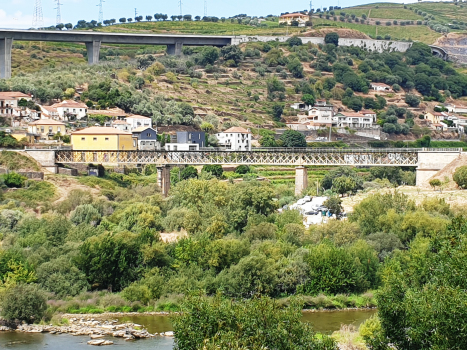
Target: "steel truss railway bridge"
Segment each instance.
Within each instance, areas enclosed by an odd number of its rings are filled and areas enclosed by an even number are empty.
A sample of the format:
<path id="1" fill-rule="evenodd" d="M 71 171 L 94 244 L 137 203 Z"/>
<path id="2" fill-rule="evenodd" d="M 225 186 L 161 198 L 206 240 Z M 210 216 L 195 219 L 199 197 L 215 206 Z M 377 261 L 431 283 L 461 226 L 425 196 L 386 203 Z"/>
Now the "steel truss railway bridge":
<path id="1" fill-rule="evenodd" d="M 71 164 L 101 164 L 105 166 L 140 166 L 150 164 L 157 164 L 160 185 L 163 193 L 167 195 L 170 184 L 170 167 L 180 165 L 205 165 L 209 164 L 230 165 L 273 165 L 296 166 L 296 193 L 301 193 L 308 184 L 308 179 L 306 166 L 387 166 L 416 167 L 417 175 L 417 185 L 421 185 L 451 162 L 460 157 L 463 149 L 457 148 L 448 148 L 440 149 L 424 148 L 412 149 L 408 148 L 354 149 L 341 149 L 285 148 L 257 148 L 250 152 L 246 151 L 241 152 L 220 150 L 180 151 L 148 151 L 60 150 L 29 149 L 25 151 L 42 165 L 52 171 L 56 171 L 57 166 Z"/>

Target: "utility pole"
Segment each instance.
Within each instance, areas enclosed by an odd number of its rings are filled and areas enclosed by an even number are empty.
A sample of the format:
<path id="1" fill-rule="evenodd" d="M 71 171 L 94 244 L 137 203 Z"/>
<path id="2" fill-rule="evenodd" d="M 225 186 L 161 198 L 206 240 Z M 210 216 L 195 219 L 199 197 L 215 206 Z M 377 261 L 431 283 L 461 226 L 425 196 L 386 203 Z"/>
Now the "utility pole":
<path id="1" fill-rule="evenodd" d="M 41 0 L 36 0 L 35 3 L 33 18 L 32 26 L 36 28 L 40 28 L 43 27 L 43 18 L 42 9 Z"/>
<path id="2" fill-rule="evenodd" d="M 179 2 L 180 16 L 182 16 L 183 15 L 182 10 L 182 0 L 179 0 Z"/>
<path id="3" fill-rule="evenodd" d="M 311 13 L 312 5 L 312 1 L 310 1 L 310 11 Z"/>
<path id="4" fill-rule="evenodd" d="M 56 17 L 56 23 L 58 26 L 58 24 L 62 23 L 61 18 L 60 6 L 61 6 L 60 0 L 56 0 L 57 6 L 55 9 L 57 10 Z"/>
<path id="5" fill-rule="evenodd" d="M 99 11 L 98 22 L 101 23 L 103 22 L 103 4 L 104 0 L 100 0 L 98 5 L 97 6 L 99 7 Z"/>
<path id="6" fill-rule="evenodd" d="M 206 17 L 208 12 L 207 11 L 207 0 L 205 0 L 204 3 L 204 16 Z"/>
<path id="7" fill-rule="evenodd" d="M 136 22 L 137 12 L 137 8 L 135 8 L 135 15 L 134 16 Z"/>

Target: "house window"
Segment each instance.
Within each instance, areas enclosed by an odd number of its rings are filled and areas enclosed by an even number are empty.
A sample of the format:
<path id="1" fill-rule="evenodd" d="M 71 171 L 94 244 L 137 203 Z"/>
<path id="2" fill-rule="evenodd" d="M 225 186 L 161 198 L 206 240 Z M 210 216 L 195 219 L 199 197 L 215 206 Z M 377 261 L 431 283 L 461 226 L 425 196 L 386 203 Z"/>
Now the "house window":
<path id="1" fill-rule="evenodd" d="M 193 135 L 189 134 L 188 137 L 189 140 L 191 140 L 191 136 Z"/>
<path id="2" fill-rule="evenodd" d="M 44 128 L 45 127 L 41 126 L 41 133 L 44 133 Z"/>
<path id="3" fill-rule="evenodd" d="M 77 112 L 76 111 L 76 109 L 73 109 L 73 113 Z"/>
<path id="4" fill-rule="evenodd" d="M 136 140 L 133 140 L 133 147 L 136 147 Z"/>
<path id="5" fill-rule="evenodd" d="M 109 141 L 109 138 L 107 137 L 106 136 L 105 141 Z"/>
<path id="6" fill-rule="evenodd" d="M 61 127 L 58 127 L 57 130 L 57 132 L 61 132 Z"/>
<path id="7" fill-rule="evenodd" d="M 97 137 L 93 137 L 93 141 L 97 141 Z"/>
<path id="8" fill-rule="evenodd" d="M 85 141 L 85 137 L 83 137 L 82 136 L 81 141 Z"/>
<path id="9" fill-rule="evenodd" d="M 174 151 L 177 151 L 178 150 L 178 146 L 174 145 L 173 148 Z"/>

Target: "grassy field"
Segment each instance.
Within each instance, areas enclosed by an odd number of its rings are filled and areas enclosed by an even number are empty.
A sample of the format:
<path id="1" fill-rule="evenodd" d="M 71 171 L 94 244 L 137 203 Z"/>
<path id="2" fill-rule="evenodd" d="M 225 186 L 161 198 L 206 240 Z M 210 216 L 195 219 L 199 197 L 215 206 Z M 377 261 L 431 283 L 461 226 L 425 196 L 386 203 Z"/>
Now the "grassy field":
<path id="1" fill-rule="evenodd" d="M 423 2 L 421 3 L 416 3 L 408 5 L 409 6 L 427 13 L 427 14 L 435 16 L 435 18 L 437 21 L 449 23 L 453 20 L 467 21 L 467 6 L 460 3 L 456 6 L 453 2 Z"/>
<path id="2" fill-rule="evenodd" d="M 369 18 L 387 19 L 406 20 L 422 20 L 423 17 L 408 9 L 404 9 L 403 4 L 390 4 L 380 3 L 376 4 L 371 4 L 342 9 L 337 12 L 343 12 L 351 14 L 355 14 L 359 19 L 364 14 Z"/>
<path id="3" fill-rule="evenodd" d="M 230 23 L 230 21 L 213 23 L 214 22 L 190 21 L 162 21 L 156 22 L 146 22 L 119 24 L 100 28 L 95 30 L 107 32 L 134 32 L 169 33 L 192 34 L 217 35 L 284 35 L 288 32 L 290 34 L 297 34 L 304 29 L 279 27 L 278 22 L 266 21 L 266 27 L 256 27 L 244 25 L 236 23 Z"/>
<path id="4" fill-rule="evenodd" d="M 437 38 L 441 37 L 441 34 L 434 31 L 423 25 L 419 26 L 415 25 L 411 26 L 389 26 L 381 25 L 379 26 L 344 22 L 322 19 L 317 18 L 313 20 L 315 26 L 323 25 L 332 26 L 339 28 L 347 28 L 357 30 L 372 37 L 390 35 L 392 40 L 410 40 L 419 41 L 427 44 L 431 44 L 435 42 Z"/>

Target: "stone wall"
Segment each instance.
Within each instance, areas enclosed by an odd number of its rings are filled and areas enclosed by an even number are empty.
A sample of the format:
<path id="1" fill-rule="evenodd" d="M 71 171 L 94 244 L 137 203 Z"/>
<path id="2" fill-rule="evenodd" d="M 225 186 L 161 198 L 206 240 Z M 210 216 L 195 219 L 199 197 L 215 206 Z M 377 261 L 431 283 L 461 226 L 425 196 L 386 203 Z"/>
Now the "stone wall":
<path id="1" fill-rule="evenodd" d="M 67 168 L 59 167 L 58 170 L 58 174 L 60 174 L 72 176 L 78 176 L 78 170 L 73 168 Z"/>
<path id="2" fill-rule="evenodd" d="M 404 52 L 412 46 L 412 42 L 407 42 L 388 40 L 360 39 L 348 38 L 339 38 L 339 46 L 354 46 L 359 47 L 373 51 L 383 52 L 384 51 L 397 51 Z M 291 37 L 285 36 L 239 36 L 232 39 L 232 44 L 239 44 L 247 42 L 263 42 L 274 41 L 285 42 Z M 324 44 L 324 37 L 300 37 L 304 45 L 305 44 L 309 43 L 316 44 Z"/>
<path id="3" fill-rule="evenodd" d="M 44 172 L 30 171 L 13 171 L 16 173 L 20 175 L 24 176 L 29 179 L 42 180 L 44 179 Z M 5 173 L 14 172 L 4 168 L 0 168 L 0 174 L 7 174 Z"/>

